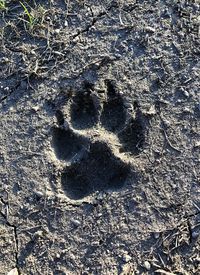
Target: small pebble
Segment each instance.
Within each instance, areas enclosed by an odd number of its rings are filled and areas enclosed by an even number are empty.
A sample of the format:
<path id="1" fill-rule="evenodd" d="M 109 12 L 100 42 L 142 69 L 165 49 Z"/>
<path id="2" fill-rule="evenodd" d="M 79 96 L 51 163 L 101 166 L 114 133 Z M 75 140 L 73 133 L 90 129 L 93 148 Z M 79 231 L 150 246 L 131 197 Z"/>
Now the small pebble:
<path id="1" fill-rule="evenodd" d="M 55 29 L 54 33 L 55 32 L 57 34 L 61 33 L 60 32 L 60 29 Z"/>
<path id="2" fill-rule="evenodd" d="M 144 268 L 145 266 L 146 270 L 150 270 L 151 268 L 151 264 L 147 261 L 144 262 Z"/>
<path id="3" fill-rule="evenodd" d="M 185 90 L 184 89 L 183 94 L 187 97 L 189 97 L 189 93 Z"/>
<path id="4" fill-rule="evenodd" d="M 44 236 L 44 232 L 42 230 L 40 230 L 38 231 L 34 234 L 35 239 L 36 238 L 40 238 Z"/>
<path id="5" fill-rule="evenodd" d="M 75 226 L 80 226 L 81 224 L 81 222 L 79 220 L 75 219 L 72 218 L 71 221 Z"/>
<path id="6" fill-rule="evenodd" d="M 9 61 L 9 59 L 5 57 L 3 59 L 4 62 L 8 63 Z"/>
<path id="7" fill-rule="evenodd" d="M 154 33 L 156 30 L 153 28 L 149 26 L 148 26 L 144 29 L 148 32 L 150 32 Z"/>
<path id="8" fill-rule="evenodd" d="M 154 105 L 152 105 L 147 112 L 148 115 L 155 115 L 156 113 L 156 109 Z"/>
<path id="9" fill-rule="evenodd" d="M 191 113 L 193 112 L 189 109 L 191 108 L 186 107 L 182 110 L 187 113 Z"/>
<path id="10" fill-rule="evenodd" d="M 34 191 L 34 193 L 37 197 L 41 198 L 45 195 L 40 191 Z"/>
<path id="11" fill-rule="evenodd" d="M 129 262 L 132 258 L 130 255 L 126 254 L 123 256 L 123 259 L 126 263 Z"/>
<path id="12" fill-rule="evenodd" d="M 39 106 L 32 106 L 32 108 L 36 113 L 39 109 Z"/>
<path id="13" fill-rule="evenodd" d="M 58 253 L 56 253 L 56 258 L 60 259 L 59 258 L 62 256 Z"/>
<path id="14" fill-rule="evenodd" d="M 194 147 L 197 147 L 195 148 L 200 147 L 200 141 L 196 141 L 194 145 Z"/>
<path id="15" fill-rule="evenodd" d="M 158 239 L 160 235 L 159 232 L 155 232 L 154 235 L 155 238 Z"/>

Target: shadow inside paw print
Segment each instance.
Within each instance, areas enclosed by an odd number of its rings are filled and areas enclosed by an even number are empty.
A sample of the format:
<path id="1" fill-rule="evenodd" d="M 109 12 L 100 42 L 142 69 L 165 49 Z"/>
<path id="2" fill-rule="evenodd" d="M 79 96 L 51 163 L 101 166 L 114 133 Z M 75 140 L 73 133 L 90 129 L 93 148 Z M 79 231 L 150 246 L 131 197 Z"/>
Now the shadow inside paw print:
<path id="1" fill-rule="evenodd" d="M 117 135 L 122 146 L 119 152 L 127 152 L 135 155 L 139 154 L 142 150 L 144 145 L 145 139 L 145 129 L 144 124 L 143 117 L 140 111 L 137 103 L 135 103 L 135 110 L 136 114 L 135 118 L 133 118 L 126 122 L 127 112 L 126 108 L 125 108 L 122 96 L 117 92 L 114 86 L 111 81 L 106 81 L 107 87 L 107 100 L 103 107 L 102 113 L 100 118 L 102 126 L 106 129 L 114 133 Z"/>
<path id="2" fill-rule="evenodd" d="M 84 90 L 73 97 L 73 99 L 71 107 L 71 122 L 73 127 L 77 129 L 81 129 L 90 128 L 94 126 L 97 122 L 98 120 L 98 116 L 97 109 L 94 103 L 94 101 L 92 97 L 92 87 L 89 85 L 85 85 L 85 86 Z"/>
<path id="3" fill-rule="evenodd" d="M 124 105 L 123 99 L 119 93 L 116 90 L 114 86 L 111 81 L 106 81 L 107 87 L 107 100 L 104 104 L 100 120 L 101 120 L 101 123 L 106 130 L 114 132 L 122 128 L 125 123 L 126 119 L 126 111 Z"/>
<path id="4" fill-rule="evenodd" d="M 106 144 L 99 141 L 92 144 L 88 153 L 81 161 L 70 166 L 66 168 L 66 171 L 62 175 L 61 183 L 64 191 L 69 198 L 76 200 L 81 199 L 90 194 L 96 191 L 99 191 L 113 189 L 117 189 L 121 188 L 124 184 L 127 178 L 130 171 L 130 167 L 119 159 L 114 156 L 111 151 Z"/>
<path id="5" fill-rule="evenodd" d="M 54 127 L 52 133 L 52 145 L 54 149 L 56 155 L 58 159 L 67 161 L 71 161 L 74 159 L 84 151 L 88 146 L 88 141 L 82 137 L 76 134 L 71 130 L 70 129 L 66 130 L 62 128 L 60 128 Z"/>
<path id="6" fill-rule="evenodd" d="M 131 119 L 131 120 L 128 124 L 123 130 L 118 133 L 118 137 L 122 145 L 122 147 L 120 150 L 120 152 L 128 152 L 135 155 L 139 154 L 142 150 L 144 145 L 145 139 L 145 134 L 143 124 L 139 117 L 134 119 Z"/>

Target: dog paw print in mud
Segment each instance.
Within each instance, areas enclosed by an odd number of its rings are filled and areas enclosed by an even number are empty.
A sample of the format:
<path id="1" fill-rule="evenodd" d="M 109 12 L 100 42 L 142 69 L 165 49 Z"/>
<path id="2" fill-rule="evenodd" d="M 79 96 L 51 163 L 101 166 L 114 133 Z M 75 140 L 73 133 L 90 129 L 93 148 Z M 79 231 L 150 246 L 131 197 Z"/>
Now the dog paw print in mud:
<path id="1" fill-rule="evenodd" d="M 78 200 L 90 195 L 98 191 L 118 190 L 124 186 L 130 177 L 135 179 L 133 165 L 135 156 L 140 154 L 144 146 L 145 140 L 145 121 L 140 111 L 139 106 L 135 104 L 134 114 L 130 115 L 125 105 L 123 97 L 117 90 L 111 81 L 106 81 L 106 90 L 97 92 L 92 85 L 86 84 L 82 91 L 72 94 L 65 107 L 56 111 L 57 125 L 53 127 L 52 134 L 52 146 L 57 159 L 59 159 L 64 165 L 60 180 L 60 185 L 67 197 L 74 200 Z"/>

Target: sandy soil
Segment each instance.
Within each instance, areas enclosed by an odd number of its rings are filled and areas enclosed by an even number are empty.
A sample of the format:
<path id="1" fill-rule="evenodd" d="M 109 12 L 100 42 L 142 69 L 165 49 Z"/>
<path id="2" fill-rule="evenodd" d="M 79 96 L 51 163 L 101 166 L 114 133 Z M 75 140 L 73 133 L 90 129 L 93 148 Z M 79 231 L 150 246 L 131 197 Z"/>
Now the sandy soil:
<path id="1" fill-rule="evenodd" d="M 131 0 L 105 1 L 52 0 L 46 1 L 0 1 L 0 196 L 0 274 L 22 274 L 83 275 L 148 274 L 181 275 L 200 274 L 200 191 L 199 187 L 200 113 L 200 1 L 167 0 L 153 1 Z"/>

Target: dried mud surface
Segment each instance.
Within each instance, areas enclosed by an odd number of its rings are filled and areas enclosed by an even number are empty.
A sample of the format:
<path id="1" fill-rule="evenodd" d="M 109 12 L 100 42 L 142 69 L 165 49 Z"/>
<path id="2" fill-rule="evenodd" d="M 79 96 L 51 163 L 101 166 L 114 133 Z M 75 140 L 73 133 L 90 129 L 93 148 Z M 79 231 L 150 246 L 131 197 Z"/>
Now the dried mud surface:
<path id="1" fill-rule="evenodd" d="M 199 187 L 200 113 L 200 4 L 199 0 L 123 1 L 55 1 L 22 1 L 28 10 L 29 16 L 19 1 L 6 1 L 5 8 L 0 9 L 0 217 L 0 274 L 6 274 L 15 268 L 18 274 L 86 275 L 135 274 L 158 274 L 171 275 L 200 274 L 200 191 Z"/>

